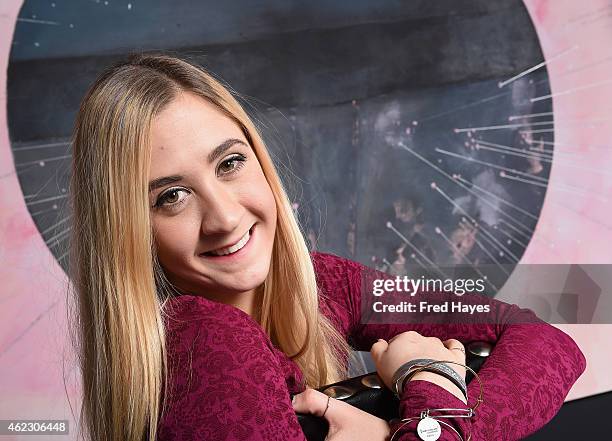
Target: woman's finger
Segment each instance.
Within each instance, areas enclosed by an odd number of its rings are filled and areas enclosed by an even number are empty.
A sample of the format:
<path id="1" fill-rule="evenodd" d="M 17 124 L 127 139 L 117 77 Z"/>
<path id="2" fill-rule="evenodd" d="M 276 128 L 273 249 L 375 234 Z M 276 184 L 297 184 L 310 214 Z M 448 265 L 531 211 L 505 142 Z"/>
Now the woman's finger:
<path id="1" fill-rule="evenodd" d="M 375 343 L 373 344 L 370 351 L 373 359 L 377 364 L 384 353 L 387 349 L 389 345 L 385 340 L 381 339 L 380 339 Z"/>
<path id="2" fill-rule="evenodd" d="M 321 392 L 311 388 L 307 388 L 304 392 L 294 395 L 292 402 L 294 410 L 298 413 L 310 414 L 318 416 L 323 416 L 329 401 L 329 397 Z"/>
<path id="3" fill-rule="evenodd" d="M 463 353 L 463 356 L 465 356 L 465 349 L 463 344 L 459 341 L 455 339 L 448 339 L 442 342 L 447 349 L 451 350 L 455 350 Z"/>
<path id="4" fill-rule="evenodd" d="M 454 353 L 455 358 L 454 360 L 462 364 L 466 364 L 466 357 L 464 345 L 459 341 L 455 339 L 448 339 L 443 342 L 444 346 L 449 350 Z M 466 369 L 463 365 L 458 365 L 452 364 L 449 366 L 458 373 L 464 377 L 465 377 Z"/>

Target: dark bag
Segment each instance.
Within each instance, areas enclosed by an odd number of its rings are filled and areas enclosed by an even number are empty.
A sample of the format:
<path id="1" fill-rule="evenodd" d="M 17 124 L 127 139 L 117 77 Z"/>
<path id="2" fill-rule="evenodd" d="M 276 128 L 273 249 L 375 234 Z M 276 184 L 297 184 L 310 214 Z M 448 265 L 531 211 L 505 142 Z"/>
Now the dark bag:
<path id="1" fill-rule="evenodd" d="M 364 411 L 387 421 L 392 419 L 399 418 L 399 401 L 394 395 L 383 383 L 375 371 L 361 376 L 355 377 L 322 387 L 318 390 L 333 398 L 341 400 Z M 307 414 L 297 414 L 298 420 L 308 441 L 324 441 L 329 429 L 327 421 L 323 418 Z M 484 342 L 472 342 L 465 345 L 466 351 L 466 364 L 472 369 L 477 372 L 480 368 L 492 350 L 492 345 Z M 473 378 L 473 374 L 468 370 L 465 381 L 469 383 Z"/>

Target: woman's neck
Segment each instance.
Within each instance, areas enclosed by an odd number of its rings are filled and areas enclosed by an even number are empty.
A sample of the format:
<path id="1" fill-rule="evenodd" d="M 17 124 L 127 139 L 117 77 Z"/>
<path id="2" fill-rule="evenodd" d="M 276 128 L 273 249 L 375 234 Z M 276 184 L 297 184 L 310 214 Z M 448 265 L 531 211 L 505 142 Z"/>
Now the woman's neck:
<path id="1" fill-rule="evenodd" d="M 261 299 L 258 293 L 258 290 L 255 289 L 245 293 L 241 293 L 231 296 L 226 296 L 223 303 L 230 304 L 246 313 L 259 323 L 261 306 Z"/>
<path id="2" fill-rule="evenodd" d="M 199 293 L 193 290 L 185 290 L 179 288 L 178 291 L 182 294 L 193 295 L 197 295 L 219 303 L 231 305 L 241 310 L 250 316 L 260 324 L 261 321 L 262 289 L 255 289 L 245 292 L 230 294 L 221 294 Z"/>

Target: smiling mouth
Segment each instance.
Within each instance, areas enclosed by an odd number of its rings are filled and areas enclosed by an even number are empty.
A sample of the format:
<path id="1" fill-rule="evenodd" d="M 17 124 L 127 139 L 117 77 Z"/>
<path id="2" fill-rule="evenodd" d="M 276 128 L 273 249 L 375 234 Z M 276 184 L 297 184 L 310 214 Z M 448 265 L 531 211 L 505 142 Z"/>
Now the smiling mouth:
<path id="1" fill-rule="evenodd" d="M 252 232 L 254 226 L 252 226 L 239 241 L 235 244 L 229 247 L 218 249 L 213 251 L 209 251 L 202 254 L 202 255 L 212 257 L 220 257 L 225 256 L 232 255 L 236 253 L 245 247 L 251 238 Z"/>

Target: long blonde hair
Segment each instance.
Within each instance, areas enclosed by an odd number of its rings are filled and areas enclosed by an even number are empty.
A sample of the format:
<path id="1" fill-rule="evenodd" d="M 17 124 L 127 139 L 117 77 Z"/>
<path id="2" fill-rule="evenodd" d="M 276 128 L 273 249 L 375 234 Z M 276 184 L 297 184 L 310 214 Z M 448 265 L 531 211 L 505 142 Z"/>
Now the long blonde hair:
<path id="1" fill-rule="evenodd" d="M 319 311 L 315 274 L 307 246 L 285 190 L 258 130 L 229 89 L 202 68 L 185 60 L 161 54 L 141 54 L 132 56 L 104 72 L 91 87 L 82 102 L 76 120 L 73 138 L 73 161 L 70 187 L 73 216 L 73 231 L 71 239 L 70 272 L 75 292 L 75 334 L 83 387 L 83 398 L 80 427 L 91 440 L 135 441 L 155 439 L 157 426 L 166 402 L 161 390 L 168 390 L 164 322 L 164 302 L 172 291 L 156 257 L 148 203 L 148 174 L 151 156 L 149 134 L 152 119 L 182 91 L 188 91 L 206 99 L 239 125 L 252 146 L 274 195 L 278 214 L 270 271 L 263 285 L 260 323 L 274 343 L 299 365 L 309 386 L 315 387 L 339 380 L 346 374 L 346 361 L 350 348 L 339 333 Z"/>

